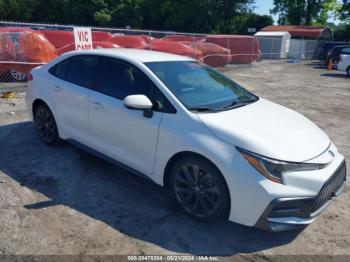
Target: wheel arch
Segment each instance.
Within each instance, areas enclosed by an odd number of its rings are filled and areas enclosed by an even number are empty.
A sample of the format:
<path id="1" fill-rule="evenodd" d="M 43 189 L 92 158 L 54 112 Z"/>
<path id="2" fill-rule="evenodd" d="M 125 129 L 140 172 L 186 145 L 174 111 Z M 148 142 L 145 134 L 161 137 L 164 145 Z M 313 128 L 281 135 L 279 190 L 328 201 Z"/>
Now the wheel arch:
<path id="1" fill-rule="evenodd" d="M 224 180 L 227 188 L 228 189 L 226 180 L 222 173 L 215 163 L 208 158 L 198 153 L 191 151 L 182 151 L 173 155 L 168 161 L 165 167 L 163 177 L 163 183 L 164 187 L 168 187 L 169 185 L 170 176 L 171 170 L 175 163 L 181 159 L 188 157 L 197 157 L 202 159 L 205 161 L 206 161 L 216 169 L 220 174 Z"/>
<path id="2" fill-rule="evenodd" d="M 39 98 L 38 98 L 34 100 L 32 104 L 32 113 L 34 118 L 35 114 L 35 113 L 37 109 L 40 105 L 44 105 L 46 106 L 52 111 L 48 105 L 45 101 Z"/>

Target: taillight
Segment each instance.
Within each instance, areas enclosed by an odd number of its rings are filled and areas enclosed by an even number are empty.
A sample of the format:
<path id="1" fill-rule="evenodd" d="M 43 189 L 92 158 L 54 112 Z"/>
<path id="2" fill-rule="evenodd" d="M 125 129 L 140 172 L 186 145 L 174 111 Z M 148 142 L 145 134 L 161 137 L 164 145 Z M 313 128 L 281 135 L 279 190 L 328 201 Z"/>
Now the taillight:
<path id="1" fill-rule="evenodd" d="M 27 81 L 32 81 L 33 79 L 33 75 L 30 73 L 28 73 L 27 76 Z"/>

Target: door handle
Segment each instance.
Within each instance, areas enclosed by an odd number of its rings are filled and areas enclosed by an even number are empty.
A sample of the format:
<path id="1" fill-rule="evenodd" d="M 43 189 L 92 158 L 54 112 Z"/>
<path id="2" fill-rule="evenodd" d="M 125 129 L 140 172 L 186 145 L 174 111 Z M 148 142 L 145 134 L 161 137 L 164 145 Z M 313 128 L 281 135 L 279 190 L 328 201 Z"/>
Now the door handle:
<path id="1" fill-rule="evenodd" d="M 56 92 L 62 91 L 62 87 L 61 87 L 57 85 L 56 86 L 55 84 L 54 89 Z"/>
<path id="2" fill-rule="evenodd" d="M 100 102 L 96 101 L 92 101 L 93 105 L 94 103 L 95 109 L 99 109 L 97 110 L 102 109 L 104 108 L 102 104 Z"/>

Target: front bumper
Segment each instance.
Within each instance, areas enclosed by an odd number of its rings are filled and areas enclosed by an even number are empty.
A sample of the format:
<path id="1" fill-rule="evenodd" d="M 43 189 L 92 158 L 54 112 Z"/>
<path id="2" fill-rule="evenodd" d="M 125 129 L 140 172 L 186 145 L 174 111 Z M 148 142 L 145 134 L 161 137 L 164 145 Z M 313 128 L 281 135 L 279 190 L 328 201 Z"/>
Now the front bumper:
<path id="1" fill-rule="evenodd" d="M 275 232 L 293 229 L 303 228 L 312 222 L 341 192 L 345 186 L 346 176 L 346 165 L 344 160 L 339 166 L 331 177 L 326 181 L 321 189 L 315 197 L 280 198 L 272 200 L 263 213 L 255 225 L 257 227 L 266 230 Z"/>

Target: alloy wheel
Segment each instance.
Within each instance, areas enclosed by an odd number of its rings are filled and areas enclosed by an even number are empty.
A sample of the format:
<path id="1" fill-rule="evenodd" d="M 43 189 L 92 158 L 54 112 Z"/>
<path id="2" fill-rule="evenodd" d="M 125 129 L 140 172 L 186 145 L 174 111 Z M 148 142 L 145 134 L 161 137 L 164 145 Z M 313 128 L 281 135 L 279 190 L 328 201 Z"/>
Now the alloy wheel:
<path id="1" fill-rule="evenodd" d="M 187 212 L 196 217 L 204 218 L 208 217 L 214 213 L 219 206 L 219 187 L 215 183 L 213 178 L 210 173 L 205 170 L 199 166 L 194 164 L 187 164 L 182 166 L 176 171 L 175 176 L 174 192 L 177 199 L 181 205 Z"/>
<path id="2" fill-rule="evenodd" d="M 36 113 L 35 117 L 35 121 L 38 131 L 39 134 L 42 140 L 46 143 L 50 143 L 54 140 L 56 135 L 55 126 L 54 120 L 52 115 L 47 109 L 43 107 L 39 107 Z"/>

